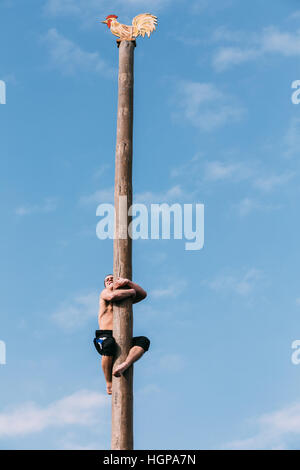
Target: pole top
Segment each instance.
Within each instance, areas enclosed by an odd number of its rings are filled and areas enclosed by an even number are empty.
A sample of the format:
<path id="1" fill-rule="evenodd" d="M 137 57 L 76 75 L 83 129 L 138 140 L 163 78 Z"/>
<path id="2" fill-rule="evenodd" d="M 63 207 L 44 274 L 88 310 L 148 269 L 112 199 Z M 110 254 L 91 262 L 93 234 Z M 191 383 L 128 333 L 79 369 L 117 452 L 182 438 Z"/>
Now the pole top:
<path id="1" fill-rule="evenodd" d="M 134 47 L 136 47 L 136 41 L 135 39 L 129 40 L 125 40 L 117 39 L 116 41 L 118 49 L 122 41 L 123 43 L 124 41 L 133 43 Z"/>

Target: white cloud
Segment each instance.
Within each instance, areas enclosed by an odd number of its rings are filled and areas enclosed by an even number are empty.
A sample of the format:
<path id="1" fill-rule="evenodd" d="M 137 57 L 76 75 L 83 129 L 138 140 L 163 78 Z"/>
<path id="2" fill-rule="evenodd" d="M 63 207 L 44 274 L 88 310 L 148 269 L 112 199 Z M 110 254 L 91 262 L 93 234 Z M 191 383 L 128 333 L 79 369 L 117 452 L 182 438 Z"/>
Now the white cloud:
<path id="1" fill-rule="evenodd" d="M 181 199 L 186 197 L 187 195 L 180 185 L 175 185 L 167 190 L 159 192 L 150 191 L 146 191 L 142 193 L 137 193 L 134 197 L 134 202 L 137 203 L 151 204 L 152 203 L 164 203 L 179 202 Z"/>
<path id="2" fill-rule="evenodd" d="M 254 189 L 264 193 L 269 193 L 273 192 L 279 188 L 288 187 L 292 180 L 296 176 L 296 172 L 290 169 L 283 169 L 281 173 L 269 173 L 269 169 L 263 161 L 255 160 L 239 160 L 231 158 L 227 158 L 222 160 L 214 160 L 210 161 L 204 158 L 203 154 L 197 154 L 193 158 L 182 165 L 172 168 L 170 174 L 171 178 L 180 180 L 181 184 L 188 184 L 190 192 L 194 186 L 198 189 L 194 193 L 195 197 L 200 188 L 210 189 L 211 184 L 222 182 L 229 184 L 236 183 L 246 183 L 250 189 Z M 280 208 L 281 206 L 258 201 L 258 199 L 246 197 L 237 204 L 233 204 L 241 216 L 246 215 L 256 209 L 265 210 L 272 210 Z"/>
<path id="3" fill-rule="evenodd" d="M 98 190 L 93 193 L 92 194 L 80 197 L 79 204 L 81 205 L 98 204 L 96 205 L 103 203 L 109 203 L 113 204 L 114 202 L 114 189 L 113 187 L 105 189 L 99 190 Z"/>
<path id="4" fill-rule="evenodd" d="M 216 182 L 224 180 L 238 182 L 242 180 L 249 179 L 256 173 L 255 162 L 251 161 L 251 166 L 247 163 L 243 161 L 212 160 L 212 161 L 205 160 L 202 154 L 196 154 L 193 158 L 182 165 L 171 170 L 171 178 L 180 178 L 182 182 L 184 177 L 190 183 L 195 179 L 198 186 L 201 181 L 205 183 Z"/>
<path id="5" fill-rule="evenodd" d="M 68 15 L 80 15 L 82 7 L 82 2 L 81 2 L 77 0 L 47 0 L 45 5 L 45 9 L 46 13 L 53 16 Z M 88 1 L 86 1 L 87 7 L 88 9 Z M 96 2 L 91 2 L 94 3 Z"/>
<path id="6" fill-rule="evenodd" d="M 192 13 L 196 14 L 198 13 L 202 14 L 202 12 L 207 9 L 207 13 L 209 13 L 213 15 L 217 13 L 220 9 L 221 10 L 231 7 L 234 3 L 234 0 L 222 0 L 222 2 L 212 2 L 209 0 L 196 0 L 192 1 L 190 0 L 188 5 L 191 9 Z"/>
<path id="7" fill-rule="evenodd" d="M 2 0 L 0 7 L 9 8 L 13 7 L 14 5 L 14 0 Z"/>
<path id="8" fill-rule="evenodd" d="M 259 54 L 259 52 L 253 49 L 242 49 L 238 47 L 221 47 L 213 57 L 213 65 L 216 70 L 220 72 L 226 69 L 231 66 L 240 64 L 256 58 Z"/>
<path id="9" fill-rule="evenodd" d="M 99 292 L 92 291 L 92 292 L 77 295 L 74 299 L 70 300 L 66 300 L 60 304 L 58 308 L 52 313 L 51 317 L 54 322 L 62 328 L 67 330 L 71 329 L 75 329 L 81 326 L 85 323 L 91 318 L 96 318 L 98 313 L 99 301 Z"/>
<path id="10" fill-rule="evenodd" d="M 142 193 L 138 193 L 134 194 L 134 203 L 152 204 L 157 203 L 164 203 L 179 202 L 193 196 L 182 189 L 181 185 L 175 185 L 170 188 L 164 191 L 146 191 Z M 105 189 L 98 190 L 93 193 L 89 195 L 82 196 L 79 201 L 79 204 L 83 206 L 91 204 L 109 203 L 114 204 L 114 187 Z"/>
<path id="11" fill-rule="evenodd" d="M 192 12 L 195 13 L 201 13 L 208 8 L 210 4 L 209 0 L 197 0 L 196 2 L 194 1 L 195 2 L 190 1 L 189 3 L 191 7 Z"/>
<path id="12" fill-rule="evenodd" d="M 18 207 L 15 211 L 16 215 L 23 216 L 30 215 L 38 213 L 43 214 L 53 212 L 57 209 L 57 200 L 54 198 L 46 198 L 41 204 L 27 205 L 22 205 Z"/>
<path id="13" fill-rule="evenodd" d="M 274 174 L 267 177 L 261 177 L 256 179 L 255 183 L 254 183 L 256 187 L 266 192 L 272 191 L 276 187 L 284 185 L 290 182 L 293 177 L 294 179 L 295 173 L 290 171 L 286 171 L 280 175 L 274 175 Z"/>
<path id="14" fill-rule="evenodd" d="M 300 18 L 300 10 L 298 10 L 294 12 L 289 16 L 289 19 L 296 19 L 296 20 Z"/>
<path id="15" fill-rule="evenodd" d="M 42 431 L 50 427 L 56 428 L 70 425 L 91 426 L 98 424 L 97 415 L 100 416 L 100 410 L 108 405 L 108 401 L 106 396 L 97 392 L 86 390 L 81 390 L 71 395 L 67 396 L 44 407 L 42 407 L 33 402 L 27 402 L 16 406 L 10 410 L 0 413 L 0 436 L 5 437 L 22 436 Z"/>
<path id="16" fill-rule="evenodd" d="M 112 77 L 114 73 L 113 69 L 101 58 L 98 52 L 89 52 L 85 51 L 79 46 L 59 33 L 55 28 L 51 28 L 44 37 L 43 40 L 48 46 L 52 66 L 58 68 L 64 75 L 72 75 L 76 73 L 89 72 L 98 73 L 107 77 Z"/>
<path id="17" fill-rule="evenodd" d="M 61 449 L 64 450 L 85 450 L 83 451 L 90 450 L 99 450 L 99 443 L 97 442 L 95 442 L 84 445 L 72 441 L 65 440 L 61 441 Z M 100 449 L 103 450 L 105 449 Z"/>
<path id="18" fill-rule="evenodd" d="M 157 384 L 149 384 L 144 387 L 138 390 L 137 389 L 137 394 L 140 395 L 144 396 L 147 395 L 152 396 L 155 394 L 160 394 L 162 390 L 161 389 Z"/>
<path id="19" fill-rule="evenodd" d="M 212 131 L 230 122 L 240 121 L 245 111 L 240 106 L 233 104 L 234 101 L 232 97 L 227 95 L 211 83 L 203 83 L 187 81 L 181 81 L 178 85 L 176 93 L 176 106 L 180 110 L 174 113 L 174 117 L 181 120 L 185 118 L 189 123 L 203 131 Z"/>
<path id="20" fill-rule="evenodd" d="M 281 54 L 285 56 L 300 56 L 300 31 L 296 31 L 295 33 L 289 32 L 283 32 L 274 27 L 264 28 L 262 35 L 262 43 L 261 48 L 264 53 L 277 53 Z"/>
<path id="21" fill-rule="evenodd" d="M 178 167 L 175 167 L 171 169 L 170 176 L 173 178 L 179 178 L 186 177 L 189 179 L 196 175 L 197 181 L 200 173 L 202 174 L 203 162 L 203 153 L 199 153 L 194 156 L 194 157 Z"/>
<path id="22" fill-rule="evenodd" d="M 244 163 L 240 162 L 234 163 L 230 163 L 218 161 L 213 161 L 205 163 L 205 179 L 208 181 L 215 181 L 224 180 L 228 179 L 238 181 L 245 179 L 249 179 L 252 174 L 252 170 L 245 165 Z"/>
<path id="23" fill-rule="evenodd" d="M 214 55 L 212 61 L 214 67 L 218 72 L 225 70 L 230 67 L 270 54 L 278 54 L 287 57 L 300 57 L 300 31 L 292 32 L 281 31 L 277 28 L 272 26 L 272 27 L 265 28 L 259 33 L 250 33 L 249 38 L 244 40 L 244 45 L 239 47 L 235 46 L 222 47 L 217 50 Z M 227 31 L 227 40 L 230 34 L 234 38 L 238 33 Z"/>
<path id="24" fill-rule="evenodd" d="M 112 13 L 112 3 L 108 0 L 47 0 L 44 9 L 47 16 L 64 16 L 68 17 L 72 16 L 78 18 L 86 25 L 96 24 L 96 22 L 105 18 L 108 14 Z M 114 5 L 115 12 L 120 16 L 120 22 L 125 23 L 131 20 L 128 15 L 136 15 L 140 13 L 139 9 L 144 8 L 154 14 L 170 5 L 172 0 L 128 0 L 125 2 L 122 0 L 115 0 Z M 99 26 L 104 27 L 100 23 Z"/>
<path id="25" fill-rule="evenodd" d="M 224 446 L 225 448 L 230 449 L 268 450 L 273 449 L 288 448 L 288 442 L 292 439 L 299 441 L 300 433 L 300 402 L 293 403 L 295 404 L 290 405 L 271 413 L 264 414 L 255 420 L 259 430 L 254 436 L 246 439 L 238 440 L 229 443 Z"/>
<path id="26" fill-rule="evenodd" d="M 155 289 L 153 289 L 150 293 L 150 297 L 152 297 L 155 299 L 167 298 L 167 299 L 171 298 L 175 298 L 179 296 L 184 290 L 187 284 L 186 281 L 178 281 L 174 280 L 176 281 L 171 281 L 168 286 L 163 286 L 159 288 Z"/>
<path id="27" fill-rule="evenodd" d="M 241 217 L 247 216 L 247 215 L 255 210 L 264 211 L 269 211 L 278 210 L 282 208 L 282 204 L 267 204 L 252 198 L 247 197 L 243 199 L 238 203 L 233 206 Z"/>
<path id="28" fill-rule="evenodd" d="M 166 7 L 170 4 L 171 4 L 171 0 L 127 0 L 126 5 L 131 5 L 136 8 L 145 7 L 147 8 L 147 11 L 152 8 L 157 9 L 162 9 Z M 124 4 L 123 0 L 119 0 L 120 4 Z"/>
<path id="29" fill-rule="evenodd" d="M 233 31 L 229 30 L 226 26 L 219 26 L 213 31 L 211 39 L 214 42 L 230 42 L 239 43 L 243 40 L 244 40 L 248 37 L 248 33 L 244 31 Z"/>
<path id="30" fill-rule="evenodd" d="M 245 198 L 237 204 L 235 206 L 237 209 L 240 216 L 245 216 L 247 215 L 254 210 L 260 208 L 260 204 L 256 201 L 250 198 Z"/>
<path id="31" fill-rule="evenodd" d="M 263 276 L 261 271 L 253 268 L 246 271 L 244 275 L 237 276 L 229 274 L 227 275 L 221 275 L 217 277 L 212 281 L 208 282 L 205 282 L 211 289 L 217 292 L 230 292 L 230 291 L 242 296 L 246 296 L 250 294 L 254 289 Z"/>

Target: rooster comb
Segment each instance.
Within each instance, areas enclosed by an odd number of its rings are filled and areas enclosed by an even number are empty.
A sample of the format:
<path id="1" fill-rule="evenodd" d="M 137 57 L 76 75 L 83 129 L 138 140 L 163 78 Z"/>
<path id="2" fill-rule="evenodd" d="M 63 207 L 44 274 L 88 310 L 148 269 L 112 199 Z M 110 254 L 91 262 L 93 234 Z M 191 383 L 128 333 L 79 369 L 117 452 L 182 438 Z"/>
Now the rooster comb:
<path id="1" fill-rule="evenodd" d="M 106 20 L 110 19 L 115 18 L 115 19 L 119 17 L 118 16 L 111 14 L 113 15 L 108 15 L 106 18 Z"/>

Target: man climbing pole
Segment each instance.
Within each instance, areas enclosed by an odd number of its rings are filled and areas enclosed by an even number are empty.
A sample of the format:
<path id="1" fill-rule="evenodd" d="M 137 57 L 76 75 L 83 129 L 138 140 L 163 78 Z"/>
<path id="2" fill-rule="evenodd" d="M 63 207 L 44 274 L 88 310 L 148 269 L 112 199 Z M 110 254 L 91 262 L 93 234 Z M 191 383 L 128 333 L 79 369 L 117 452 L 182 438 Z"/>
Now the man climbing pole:
<path id="1" fill-rule="evenodd" d="M 146 298 L 147 294 L 144 289 L 137 284 L 127 279 L 119 278 L 114 282 L 113 275 L 107 275 L 104 280 L 104 284 L 105 288 L 101 291 L 99 302 L 99 312 L 98 317 L 99 329 L 95 333 L 94 344 L 97 350 L 102 357 L 102 367 L 106 382 L 107 392 L 110 396 L 112 393 L 112 374 L 116 377 L 119 377 L 150 348 L 150 340 L 144 336 L 133 337 L 131 348 L 124 362 L 118 365 L 112 373 L 113 363 L 116 350 L 116 342 L 113 336 L 113 303 L 119 302 L 125 299 L 132 298 L 132 303 L 136 303 L 141 301 Z"/>

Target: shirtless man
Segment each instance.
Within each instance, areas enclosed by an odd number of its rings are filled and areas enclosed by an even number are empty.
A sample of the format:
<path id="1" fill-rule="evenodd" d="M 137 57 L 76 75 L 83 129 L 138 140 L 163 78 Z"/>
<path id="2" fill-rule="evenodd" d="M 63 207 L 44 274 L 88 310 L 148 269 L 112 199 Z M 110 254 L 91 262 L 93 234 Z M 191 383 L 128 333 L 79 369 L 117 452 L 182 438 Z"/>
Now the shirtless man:
<path id="1" fill-rule="evenodd" d="M 112 369 L 116 343 L 112 335 L 113 325 L 113 303 L 132 297 L 132 303 L 136 303 L 141 301 L 146 298 L 147 294 L 139 285 L 127 279 L 119 278 L 114 282 L 112 274 L 105 276 L 104 283 L 105 289 L 101 292 L 100 296 L 98 320 L 100 330 L 96 330 L 94 344 L 97 350 L 102 356 L 102 366 L 107 386 L 107 394 L 112 395 Z M 150 340 L 143 336 L 133 337 L 132 346 L 125 361 L 116 368 L 113 373 L 115 377 L 120 377 L 123 372 L 141 357 L 149 348 L 150 344 Z"/>

